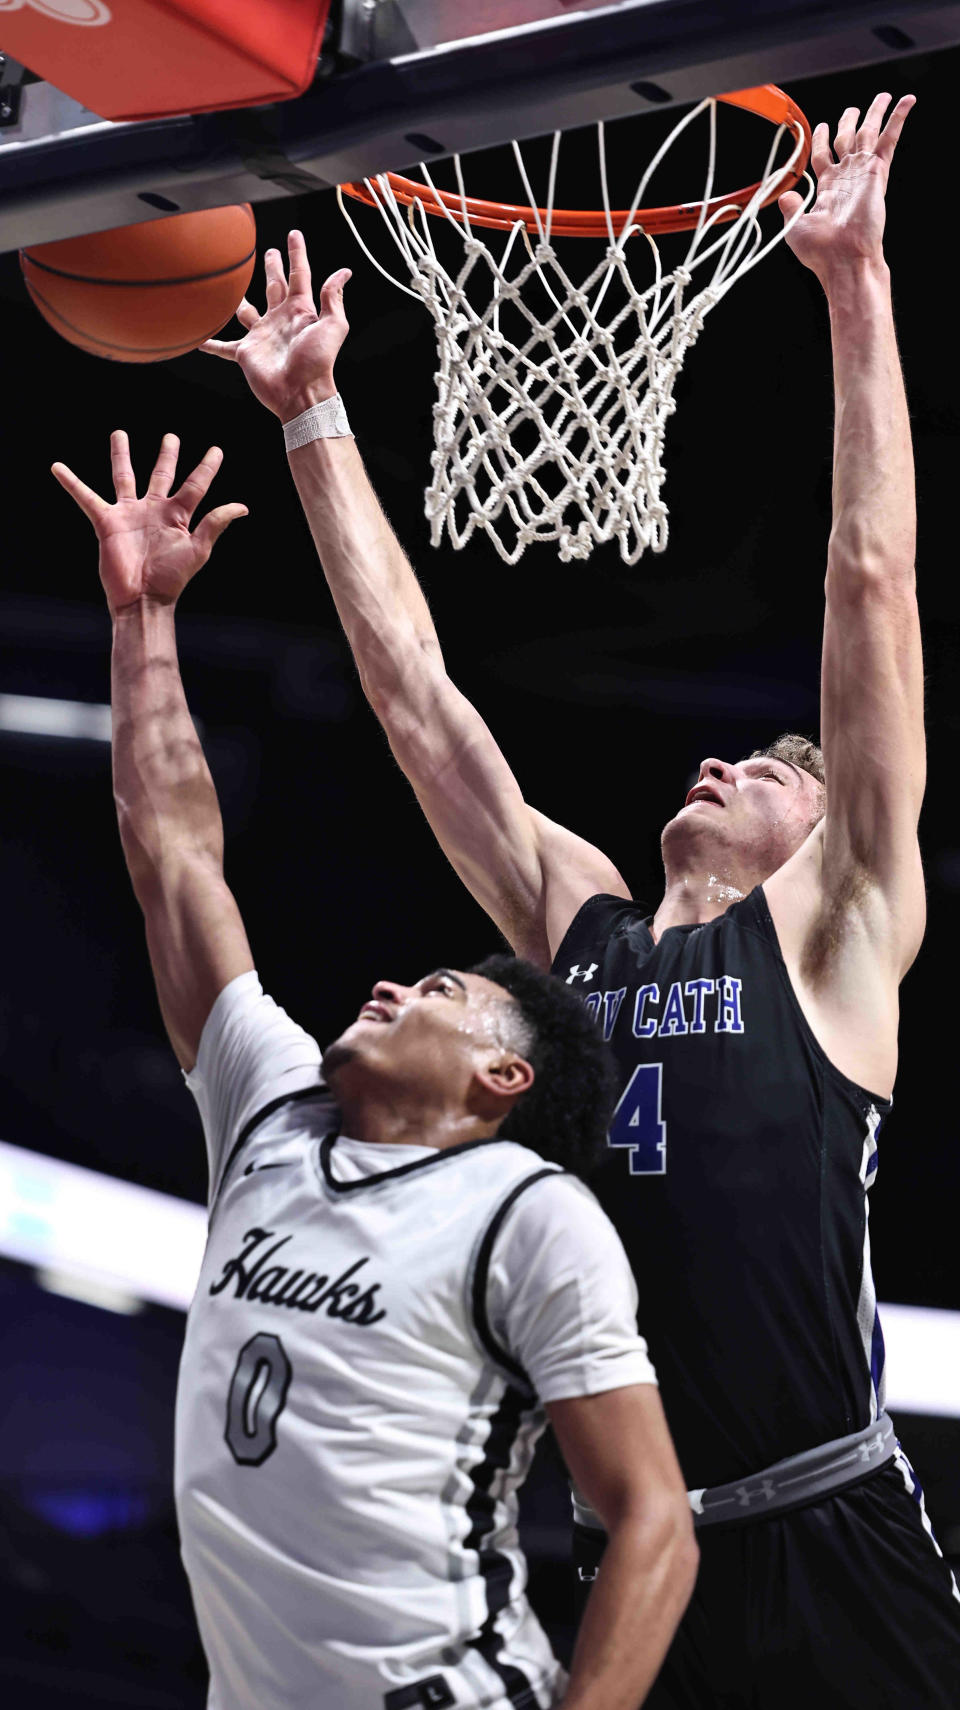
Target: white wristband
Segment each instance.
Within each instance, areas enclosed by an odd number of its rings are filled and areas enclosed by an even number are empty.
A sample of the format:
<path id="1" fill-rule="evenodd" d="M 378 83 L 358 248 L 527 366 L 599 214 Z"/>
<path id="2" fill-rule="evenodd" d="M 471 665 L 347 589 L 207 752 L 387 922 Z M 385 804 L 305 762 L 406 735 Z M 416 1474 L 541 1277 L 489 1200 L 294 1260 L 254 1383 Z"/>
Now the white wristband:
<path id="1" fill-rule="evenodd" d="M 314 405 L 283 425 L 284 438 L 287 451 L 301 447 L 311 441 L 322 438 L 353 437 L 342 400 L 338 392 L 331 397 Z"/>

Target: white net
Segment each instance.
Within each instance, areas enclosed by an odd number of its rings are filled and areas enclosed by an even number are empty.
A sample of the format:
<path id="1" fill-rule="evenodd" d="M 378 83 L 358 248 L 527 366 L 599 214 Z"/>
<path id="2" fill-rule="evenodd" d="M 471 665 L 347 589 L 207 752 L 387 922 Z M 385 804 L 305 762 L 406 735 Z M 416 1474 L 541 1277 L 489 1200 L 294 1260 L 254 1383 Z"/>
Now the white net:
<path id="1" fill-rule="evenodd" d="M 402 204 L 386 174 L 365 181 L 409 274 L 407 286 L 373 256 L 340 195 L 340 204 L 362 248 L 381 273 L 424 303 L 434 319 L 438 346 L 432 475 L 424 501 L 433 544 L 439 545 L 445 528 L 455 549 L 483 531 L 511 565 L 533 542 L 556 542 L 561 560 L 586 559 L 597 545 L 615 541 L 626 564 L 668 545 L 668 512 L 662 496 L 664 435 L 681 366 L 710 309 L 784 237 L 783 222 L 765 239 L 759 217 L 762 206 L 791 180 L 805 142 L 800 126 L 780 126 L 773 138 L 761 182 L 735 219 L 721 205 L 708 212 L 716 165 L 717 101 L 708 99 L 683 117 L 647 166 L 627 216 L 616 230 L 609 196 L 604 125 L 598 123 L 600 178 L 608 238 L 594 267 L 578 283 L 559 259 L 556 242 L 583 255 L 584 241 L 553 237 L 553 215 L 561 132 L 552 138 L 547 199 L 531 236 L 520 218 L 499 240 L 499 256 L 471 223 L 459 155 L 453 157 L 459 194 L 439 219 L 418 199 Z M 657 241 L 636 221 L 650 178 L 679 134 L 703 112 L 709 123 L 706 184 L 697 224 L 679 240 L 686 249 L 676 265 L 665 272 Z M 438 256 L 435 228 L 457 234 L 458 263 L 450 270 Z M 531 206 L 536 206 L 520 148 L 512 147 Z M 648 284 L 634 277 L 641 253 L 652 269 Z M 427 166 L 421 165 L 425 199 L 437 190 Z M 808 175 L 803 208 L 807 206 L 814 190 Z"/>

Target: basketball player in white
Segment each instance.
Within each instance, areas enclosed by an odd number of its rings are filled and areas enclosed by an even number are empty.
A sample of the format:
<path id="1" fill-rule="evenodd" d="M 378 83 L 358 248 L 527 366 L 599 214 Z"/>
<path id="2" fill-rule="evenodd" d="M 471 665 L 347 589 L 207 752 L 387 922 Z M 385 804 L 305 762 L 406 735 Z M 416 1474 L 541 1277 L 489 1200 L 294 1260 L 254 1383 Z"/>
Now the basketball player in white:
<path id="1" fill-rule="evenodd" d="M 662 832 L 665 892 L 653 919 L 644 923 L 617 868 L 599 849 L 530 808 L 488 728 L 448 678 L 427 604 L 373 494 L 350 437 L 320 437 L 290 449 L 290 467 L 367 695 L 448 859 L 518 953 L 583 985 L 622 1065 L 625 1108 L 611 1134 L 611 1211 L 638 1269 L 664 1280 L 651 1328 L 669 1416 L 702 1528 L 699 1585 L 651 1701 L 674 1710 L 714 1702 L 792 1709 L 799 1702 L 952 1707 L 960 1659 L 960 1604 L 923 1512 L 918 1484 L 883 1412 L 883 1353 L 870 1271 L 865 1198 L 897 1066 L 898 986 L 921 944 L 926 910 L 916 828 L 925 781 L 921 649 L 914 576 L 915 510 L 911 440 L 883 247 L 886 179 L 913 97 L 878 96 L 864 116 L 847 108 L 832 139 L 824 123 L 813 134 L 816 203 L 791 229 L 787 244 L 823 285 L 830 311 L 836 403 L 833 525 L 828 548 L 822 675 L 822 753 L 795 738 L 743 760 L 704 759 L 697 784 Z M 288 282 L 277 251 L 266 252 L 267 313 L 241 304 L 242 341 L 209 341 L 207 351 L 239 362 L 255 395 L 288 426 L 335 396 L 334 359 L 346 333 L 342 270 L 328 278 L 315 311 L 303 238 L 290 233 Z M 777 1499 L 784 1512 L 744 1537 L 709 1523 L 718 1513 Z M 819 1452 L 830 1486 L 802 1484 Z M 863 1456 L 877 1453 L 878 1467 L 861 1486 Z M 665 1131 L 673 1131 L 673 1165 L 664 1162 Z M 796 213 L 799 196 L 781 198 L 784 216 Z M 651 1163 L 636 1143 L 652 1134 Z"/>
<path id="2" fill-rule="evenodd" d="M 138 497 L 125 434 L 111 441 L 115 504 L 107 504 L 61 463 L 53 471 L 96 528 L 112 628 L 113 781 L 123 848 L 141 907 L 164 1024 L 202 1115 L 210 1162 L 210 1237 L 188 1325 L 178 1396 L 176 1479 L 183 1550 L 211 1672 L 210 1710 L 510 1709 L 635 1710 L 656 1672 L 693 1586 L 697 1555 L 686 1497 L 643 1341 L 636 1334 L 636 1289 L 616 1233 L 586 1188 L 544 1158 L 578 1162 L 592 1130 L 600 1145 L 613 1098 L 608 1057 L 584 1009 L 559 982 L 505 955 L 467 973 L 440 969 L 411 986 L 384 980 L 326 1055 L 261 991 L 239 909 L 224 879 L 221 812 L 180 682 L 174 627 L 175 601 L 243 505 L 218 506 L 190 533 L 190 520 L 221 462 L 214 449 L 173 494 L 178 441 L 167 434 L 144 496 Z M 609 1528 L 611 1557 L 580 1638 L 568 1684 L 524 1595 L 525 1569 L 516 1534 L 516 1495 L 545 1422 L 544 1406 L 574 1476 Z"/>

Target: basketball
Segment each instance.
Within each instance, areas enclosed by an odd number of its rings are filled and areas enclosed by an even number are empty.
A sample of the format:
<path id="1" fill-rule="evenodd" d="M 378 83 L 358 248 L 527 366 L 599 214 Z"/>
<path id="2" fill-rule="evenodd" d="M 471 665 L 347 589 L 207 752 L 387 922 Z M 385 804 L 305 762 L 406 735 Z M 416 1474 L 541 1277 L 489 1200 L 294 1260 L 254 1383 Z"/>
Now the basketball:
<path id="1" fill-rule="evenodd" d="M 191 351 L 230 321 L 251 280 L 256 254 L 256 227 L 249 203 L 187 213 L 21 249 L 21 269 L 30 297 L 50 326 L 64 339 L 91 354 L 121 362 L 144 363 L 164 361 Z"/>

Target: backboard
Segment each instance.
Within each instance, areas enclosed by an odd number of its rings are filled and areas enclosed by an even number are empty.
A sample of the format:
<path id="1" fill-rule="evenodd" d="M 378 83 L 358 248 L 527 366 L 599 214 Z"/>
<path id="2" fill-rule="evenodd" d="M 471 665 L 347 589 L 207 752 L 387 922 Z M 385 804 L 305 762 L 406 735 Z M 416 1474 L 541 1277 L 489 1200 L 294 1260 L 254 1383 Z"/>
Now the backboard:
<path id="1" fill-rule="evenodd" d="M 403 171 L 419 161 L 685 102 L 760 83 L 779 82 L 960 44 L 960 3 L 915 0 L 739 0 L 470 0 L 342 0 L 330 15 L 315 81 L 298 99 L 197 115 L 116 123 L 105 120 L 7 60 L 0 74 L 0 252 L 186 210 L 299 195 L 387 170 Z M 78 55 L 90 33 L 78 31 Z"/>

